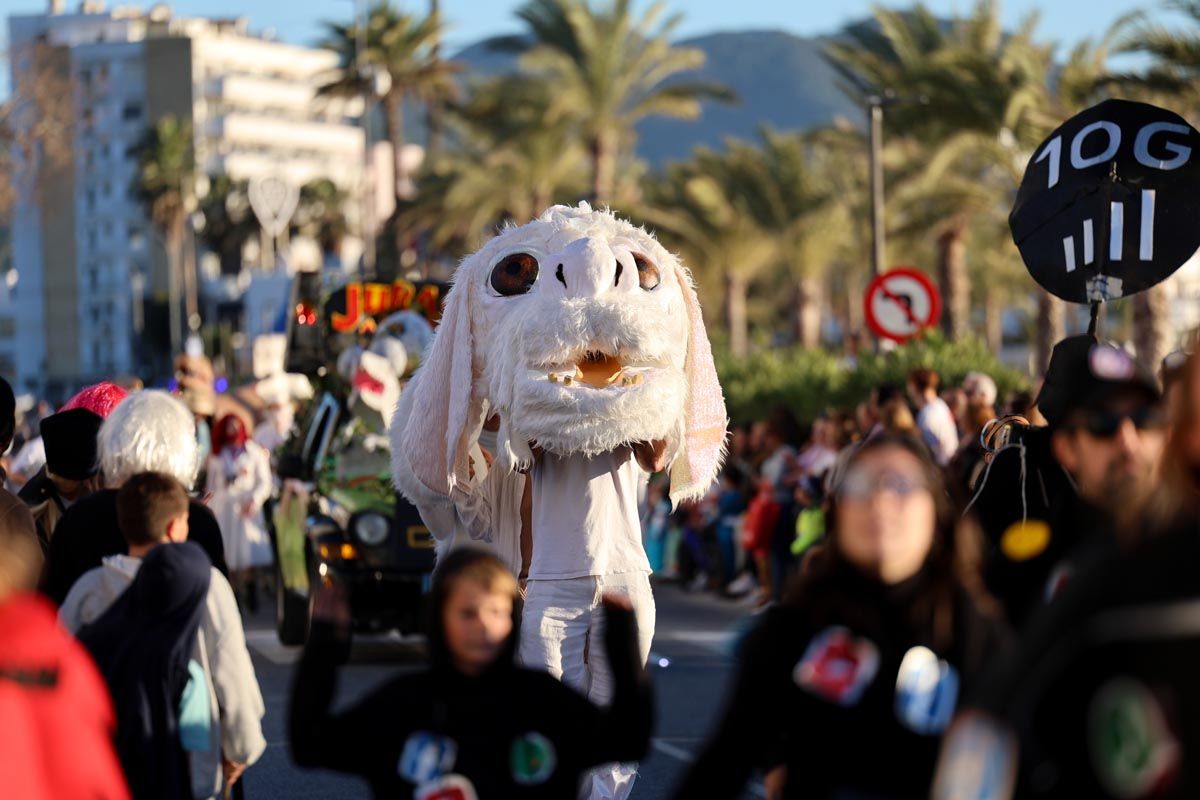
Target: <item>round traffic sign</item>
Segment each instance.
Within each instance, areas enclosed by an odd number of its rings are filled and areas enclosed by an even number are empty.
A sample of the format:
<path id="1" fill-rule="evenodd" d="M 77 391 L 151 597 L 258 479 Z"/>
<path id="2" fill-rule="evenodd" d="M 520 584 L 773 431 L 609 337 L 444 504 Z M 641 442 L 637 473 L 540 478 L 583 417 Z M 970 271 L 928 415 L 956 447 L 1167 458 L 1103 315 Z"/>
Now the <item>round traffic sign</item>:
<path id="1" fill-rule="evenodd" d="M 1195 152 L 1200 146 L 1200 134 L 1178 114 L 1147 104 L 1113 99 L 1089 108 L 1064 123 L 1034 152 L 1021 183 L 1009 220 L 1013 238 L 1032 277 L 1046 290 L 1068 302 L 1089 303 L 1127 296 L 1148 289 L 1173 274 L 1200 246 L 1200 159 Z"/>
<path id="2" fill-rule="evenodd" d="M 864 305 L 865 317 L 869 327 L 877 336 L 901 343 L 907 341 L 922 331 L 937 324 L 941 313 L 941 301 L 937 288 L 925 274 L 912 267 L 899 267 L 878 276 L 873 280 L 866 291 Z"/>

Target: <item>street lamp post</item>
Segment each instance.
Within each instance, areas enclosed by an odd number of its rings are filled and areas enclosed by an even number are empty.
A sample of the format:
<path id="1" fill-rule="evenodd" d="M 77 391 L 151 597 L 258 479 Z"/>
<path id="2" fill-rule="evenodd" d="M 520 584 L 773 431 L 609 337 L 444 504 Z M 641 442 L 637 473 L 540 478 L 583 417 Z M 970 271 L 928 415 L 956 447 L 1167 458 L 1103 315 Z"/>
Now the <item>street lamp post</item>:
<path id="1" fill-rule="evenodd" d="M 898 97 L 889 89 L 885 89 L 879 94 L 869 95 L 866 99 L 869 118 L 869 156 L 872 233 L 872 273 L 877 276 L 884 271 L 886 262 L 886 244 L 883 159 L 883 111 L 885 107 L 901 104 L 911 104 L 928 105 L 929 99 L 925 96 Z"/>
<path id="2" fill-rule="evenodd" d="M 869 111 L 869 170 L 871 205 L 872 255 L 872 272 L 875 277 L 883 273 L 886 260 L 886 251 L 884 213 L 884 181 L 882 151 L 883 107 L 887 99 L 878 95 L 871 95 L 867 100 Z"/>

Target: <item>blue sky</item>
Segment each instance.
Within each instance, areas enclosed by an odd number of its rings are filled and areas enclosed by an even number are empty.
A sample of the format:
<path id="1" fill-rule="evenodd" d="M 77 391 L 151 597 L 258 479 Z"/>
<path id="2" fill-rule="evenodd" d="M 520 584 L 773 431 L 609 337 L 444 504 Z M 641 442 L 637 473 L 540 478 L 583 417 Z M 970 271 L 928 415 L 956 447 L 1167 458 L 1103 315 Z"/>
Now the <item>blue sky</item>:
<path id="1" fill-rule="evenodd" d="M 869 0 L 742 0 L 667 0 L 668 9 L 685 14 L 679 34 L 687 36 L 721 30 L 780 28 L 803 36 L 832 32 L 845 23 L 869 15 L 872 4 Z M 354 0 L 176 0 L 172 5 L 179 14 L 214 16 L 247 16 L 254 31 L 272 30 L 281 40 L 310 44 L 320 35 L 322 19 L 347 19 L 353 12 Z M 1159 2 L 1147 4 L 1118 0 L 1007 0 L 1001 4 L 1006 25 L 1015 25 L 1026 13 L 1040 9 L 1042 35 L 1070 45 L 1087 36 L 1098 37 L 1120 16 L 1139 8 L 1160 6 Z M 512 13 L 522 3 L 491 0 L 441 0 L 443 14 L 451 25 L 448 40 L 450 50 L 496 34 L 521 30 Z M 46 0 L 0 0 L 0 18 L 19 13 L 39 13 L 48 6 Z M 928 0 L 927 5 L 940 14 L 967 13 L 974 0 Z M 393 0 L 398 6 L 416 11 L 427 9 L 426 0 Z M 0 96 L 8 94 L 7 57 L 0 69 Z M 885 6 L 905 7 L 912 3 L 884 1 Z M 649 0 L 634 0 L 639 8 L 649 7 Z M 78 7 L 78 0 L 65 0 L 68 8 Z"/>
<path id="2" fill-rule="evenodd" d="M 685 14 L 681 32 L 685 35 L 714 31 L 769 27 L 781 28 L 803 35 L 833 31 L 845 22 L 869 14 L 872 3 L 866 0 L 740 0 L 667 0 L 668 9 Z M 311 42 L 319 33 L 321 20 L 350 16 L 354 7 L 354 0 L 176 0 L 172 5 L 178 12 L 193 15 L 244 15 L 256 30 L 273 29 L 284 41 Z M 1006 23 L 1013 24 L 1031 10 L 1041 8 L 1043 33 L 1071 43 L 1084 36 L 1102 34 L 1112 21 L 1135 8 L 1159 5 L 1134 3 L 1127 0 L 1054 0 L 1050 2 L 1027 0 L 1008 0 L 1001 5 Z M 511 12 L 522 3 L 491 0 L 441 0 L 443 13 L 452 24 L 451 42 L 464 45 L 494 33 L 520 29 Z M 0 0 L 0 16 L 41 11 L 46 7 L 46 0 Z M 927 4 L 938 13 L 951 14 L 969 12 L 974 0 L 930 0 Z M 429 5 L 423 0 L 392 0 L 401 7 L 421 11 Z M 908 6 L 909 2 L 883 2 L 887 6 Z M 65 0 L 68 8 L 75 7 L 79 0 Z M 642 0 L 636 4 L 644 9 L 650 2 Z"/>

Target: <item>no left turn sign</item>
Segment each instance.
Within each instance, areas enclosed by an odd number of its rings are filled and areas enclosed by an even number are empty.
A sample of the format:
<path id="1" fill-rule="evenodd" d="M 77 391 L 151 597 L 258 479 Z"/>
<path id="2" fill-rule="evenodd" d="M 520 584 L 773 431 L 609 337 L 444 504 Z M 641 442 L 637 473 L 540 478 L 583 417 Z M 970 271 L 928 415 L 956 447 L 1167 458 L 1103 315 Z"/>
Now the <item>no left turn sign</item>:
<path id="1" fill-rule="evenodd" d="M 899 267 L 876 277 L 869 286 L 865 295 L 864 312 L 869 328 L 879 337 L 902 343 L 907 341 L 922 331 L 937 324 L 941 311 L 940 296 L 936 287 L 925 274 L 911 267 Z"/>

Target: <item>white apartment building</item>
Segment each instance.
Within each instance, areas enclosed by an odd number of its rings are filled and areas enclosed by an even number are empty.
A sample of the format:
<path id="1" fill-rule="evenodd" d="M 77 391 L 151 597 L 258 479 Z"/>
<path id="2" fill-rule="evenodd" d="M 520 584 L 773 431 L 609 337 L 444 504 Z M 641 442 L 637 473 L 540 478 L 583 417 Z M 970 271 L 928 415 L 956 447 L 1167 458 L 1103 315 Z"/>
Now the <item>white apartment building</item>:
<path id="1" fill-rule="evenodd" d="M 131 189 L 137 169 L 133 150 L 151 126 L 168 114 L 189 122 L 193 128 L 198 194 L 207 190 L 204 176 L 224 173 L 236 180 L 279 175 L 298 185 L 320 178 L 330 178 L 352 198 L 362 197 L 365 177 L 361 101 L 317 98 L 316 91 L 338 64 L 335 54 L 251 36 L 246 21 L 172 17 L 168 7 L 104 9 L 100 3 L 87 0 L 76 13 L 58 13 L 62 5 L 52 0 L 48 13 L 8 17 L 13 97 L 21 97 L 23 81 L 43 70 L 52 70 L 69 97 L 69 157 L 51 165 L 37 158 L 18 164 L 18 197 L 14 211 L 13 259 L 19 278 L 14 298 L 13 338 L 4 337 L 10 326 L 0 319 L 0 372 L 13 379 L 18 390 L 63 394 L 84 381 L 139 372 L 155 356 L 143 345 L 145 326 L 165 326 L 166 262 L 161 239 Z M 143 317 L 143 299 L 158 301 L 160 312 Z M 358 231 L 357 202 L 347 208 L 352 230 Z M 346 244 L 354 258 L 360 247 L 355 239 Z M 384 219 L 391 209 L 377 207 L 375 219 Z M 34 111 L 17 118 L 35 124 Z"/>

